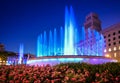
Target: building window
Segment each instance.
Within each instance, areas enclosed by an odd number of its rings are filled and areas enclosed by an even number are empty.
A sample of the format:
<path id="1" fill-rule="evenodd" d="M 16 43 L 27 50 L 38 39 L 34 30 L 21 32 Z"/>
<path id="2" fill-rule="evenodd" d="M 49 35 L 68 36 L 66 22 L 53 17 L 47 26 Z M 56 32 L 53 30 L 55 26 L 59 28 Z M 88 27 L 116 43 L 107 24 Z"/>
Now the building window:
<path id="1" fill-rule="evenodd" d="M 112 40 L 108 39 L 109 42 Z"/>
<path id="2" fill-rule="evenodd" d="M 110 47 L 108 51 L 111 52 L 111 48 Z"/>
<path id="3" fill-rule="evenodd" d="M 110 34 L 107 36 L 110 37 Z"/>
<path id="4" fill-rule="evenodd" d="M 114 51 L 116 51 L 116 47 L 114 47 Z"/>
<path id="5" fill-rule="evenodd" d="M 120 51 L 120 47 L 119 45 L 119 49 Z"/>
<path id="6" fill-rule="evenodd" d="M 116 55 L 118 54 L 114 53 L 114 57 L 116 57 Z"/>
<path id="7" fill-rule="evenodd" d="M 120 35 L 120 30 L 118 32 Z"/>
<path id="8" fill-rule="evenodd" d="M 114 42 L 113 45 L 116 45 L 116 42 Z"/>
<path id="9" fill-rule="evenodd" d="M 120 36 L 117 37 L 120 39 Z"/>
<path id="10" fill-rule="evenodd" d="M 98 17 L 96 16 L 92 16 L 96 19 L 98 19 Z"/>
<path id="11" fill-rule="evenodd" d="M 105 54 L 106 53 L 106 49 L 104 49 Z"/>
<path id="12" fill-rule="evenodd" d="M 108 44 L 108 46 L 111 46 L 111 44 Z"/>
<path id="13" fill-rule="evenodd" d="M 113 40 L 117 39 L 115 38 L 114 36 Z"/>
<path id="14" fill-rule="evenodd" d="M 106 38 L 106 36 L 103 37 Z"/>
<path id="15" fill-rule="evenodd" d="M 115 35 L 115 32 L 112 34 Z"/>
<path id="16" fill-rule="evenodd" d="M 110 55 L 108 54 L 106 54 L 105 57 L 110 57 Z"/>

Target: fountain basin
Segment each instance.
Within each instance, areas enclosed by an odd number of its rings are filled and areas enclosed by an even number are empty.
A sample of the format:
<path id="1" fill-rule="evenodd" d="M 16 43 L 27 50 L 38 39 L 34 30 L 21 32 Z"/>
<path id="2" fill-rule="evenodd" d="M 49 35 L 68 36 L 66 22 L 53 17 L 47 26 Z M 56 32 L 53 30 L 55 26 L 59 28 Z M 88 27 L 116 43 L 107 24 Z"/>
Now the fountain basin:
<path id="1" fill-rule="evenodd" d="M 54 66 L 52 65 L 56 65 L 62 63 L 71 63 L 76 62 L 74 63 L 78 62 L 82 62 L 92 64 L 101 64 L 109 62 L 117 62 L 117 60 L 109 58 L 102 56 L 95 56 L 81 55 L 66 55 L 62 56 L 48 56 L 33 58 L 29 59 L 27 62 L 28 65 L 47 65 L 48 64 Z"/>

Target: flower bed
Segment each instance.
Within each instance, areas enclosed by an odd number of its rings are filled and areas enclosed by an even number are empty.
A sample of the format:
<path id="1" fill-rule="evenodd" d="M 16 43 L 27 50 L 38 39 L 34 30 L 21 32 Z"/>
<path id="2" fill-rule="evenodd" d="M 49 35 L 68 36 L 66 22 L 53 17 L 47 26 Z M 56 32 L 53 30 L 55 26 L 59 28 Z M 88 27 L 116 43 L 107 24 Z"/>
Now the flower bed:
<path id="1" fill-rule="evenodd" d="M 66 64 L 61 64 L 54 66 L 47 65 L 45 66 L 34 66 L 24 65 L 20 65 L 12 66 L 14 65 L 6 66 L 0 66 L 0 83 L 106 83 L 119 83 L 120 81 L 120 63 L 109 63 L 98 65 L 92 65 L 84 63 L 64 63 Z"/>

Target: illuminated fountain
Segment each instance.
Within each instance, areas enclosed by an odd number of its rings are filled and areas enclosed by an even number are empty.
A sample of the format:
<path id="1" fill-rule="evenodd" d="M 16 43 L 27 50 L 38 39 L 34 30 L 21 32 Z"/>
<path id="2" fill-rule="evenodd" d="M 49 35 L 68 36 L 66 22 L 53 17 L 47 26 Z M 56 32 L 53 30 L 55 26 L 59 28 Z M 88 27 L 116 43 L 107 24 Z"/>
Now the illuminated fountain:
<path id="1" fill-rule="evenodd" d="M 28 57 L 24 56 L 23 50 L 24 52 L 24 48 L 23 44 L 20 44 L 19 51 L 20 52 L 11 56 L 8 56 L 7 59 L 7 63 L 5 64 L 10 65 L 15 65 L 22 64 L 26 64 L 27 60 L 27 58 Z"/>
<path id="2" fill-rule="evenodd" d="M 37 45 L 37 57 L 47 56 L 60 55 L 75 55 L 76 53 L 74 46 L 75 42 L 75 37 L 74 39 L 77 29 L 76 27 L 75 29 L 75 23 L 73 11 L 72 7 L 70 7 L 70 11 L 69 13 L 67 6 L 65 9 L 65 26 L 64 31 L 62 27 L 60 27 L 60 31 L 58 34 L 55 28 L 52 32 L 52 30 L 49 31 L 49 34 L 45 34 L 47 33 L 45 32 L 42 34 L 38 36 Z M 76 37 L 77 39 L 77 34 Z"/>
<path id="3" fill-rule="evenodd" d="M 66 62 L 84 62 L 94 64 L 98 64 L 106 62 L 111 62 L 116 61 L 109 58 L 104 57 L 103 55 L 104 43 L 104 39 L 102 35 L 96 30 L 95 30 L 88 28 L 84 27 L 80 28 L 83 30 L 79 31 L 78 30 L 75 23 L 74 15 L 72 7 L 70 7 L 70 12 L 66 6 L 65 11 L 65 25 L 63 30 L 63 27 L 59 27 L 61 28 L 58 30 L 56 28 L 53 30 L 48 31 L 50 32 L 45 32 L 44 30 L 44 33 L 39 35 L 37 41 L 37 58 L 29 59 L 27 63 L 31 65 L 39 65 L 48 64 L 53 65 Z M 77 38 L 79 37 L 77 36 L 81 37 L 82 38 Z M 78 35 L 78 31 L 80 34 Z M 78 39 L 80 39 L 79 41 L 78 43 Z M 87 36 L 86 34 L 87 32 Z M 49 34 L 46 34 L 47 33 Z"/>
<path id="4" fill-rule="evenodd" d="M 19 56 L 18 63 L 21 64 L 22 64 L 23 54 L 24 56 L 23 51 L 23 44 L 20 44 L 19 52 Z"/>
<path id="5" fill-rule="evenodd" d="M 65 11 L 65 30 L 64 43 L 64 55 L 75 55 L 74 49 L 75 51 L 74 46 L 74 30 L 75 28 L 73 22 L 74 24 L 74 19 L 73 10 L 71 6 L 70 9 L 70 14 L 67 8 L 66 6 Z"/>

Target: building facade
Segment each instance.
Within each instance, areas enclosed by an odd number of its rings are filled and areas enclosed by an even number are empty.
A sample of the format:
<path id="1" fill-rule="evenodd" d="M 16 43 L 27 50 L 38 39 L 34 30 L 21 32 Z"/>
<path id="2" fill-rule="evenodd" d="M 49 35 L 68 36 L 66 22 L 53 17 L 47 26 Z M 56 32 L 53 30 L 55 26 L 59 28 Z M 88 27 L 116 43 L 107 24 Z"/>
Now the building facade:
<path id="1" fill-rule="evenodd" d="M 118 24 L 115 24 L 103 30 L 102 29 L 102 33 L 104 36 L 105 47 L 104 52 L 105 56 L 108 57 L 116 59 L 119 61 L 120 61 L 120 23 L 116 23 Z"/>
<path id="2" fill-rule="evenodd" d="M 87 15 L 85 20 L 84 25 L 85 30 L 87 30 L 89 27 L 91 30 L 95 30 L 99 32 L 102 30 L 101 27 L 101 22 L 97 14 L 96 13 L 92 13 L 91 11 L 91 13 Z"/>
<path id="3" fill-rule="evenodd" d="M 79 55 L 85 55 L 83 54 L 87 55 L 100 56 L 100 55 L 110 58 L 115 59 L 119 61 L 120 61 L 120 23 L 115 24 L 109 27 L 102 30 L 101 26 L 101 22 L 98 17 L 98 15 L 94 13 L 91 13 L 87 15 L 85 20 L 84 27 L 84 31 L 81 32 L 84 32 L 85 36 L 86 37 L 77 44 L 78 52 Z M 98 35 L 103 35 L 101 36 L 96 36 Z M 83 37 L 83 34 L 82 35 Z"/>
<path id="4" fill-rule="evenodd" d="M 1 44 L 0 42 L 0 52 L 6 51 L 4 49 L 4 44 Z"/>
<path id="5" fill-rule="evenodd" d="M 85 20 L 84 27 L 82 29 L 82 34 L 83 38 L 82 39 L 77 45 L 77 54 L 80 55 L 97 56 L 102 56 L 103 54 L 104 47 L 103 49 L 104 41 L 104 39 L 101 33 L 101 21 L 99 19 L 97 14 L 95 13 L 91 13 L 87 15 Z"/>

